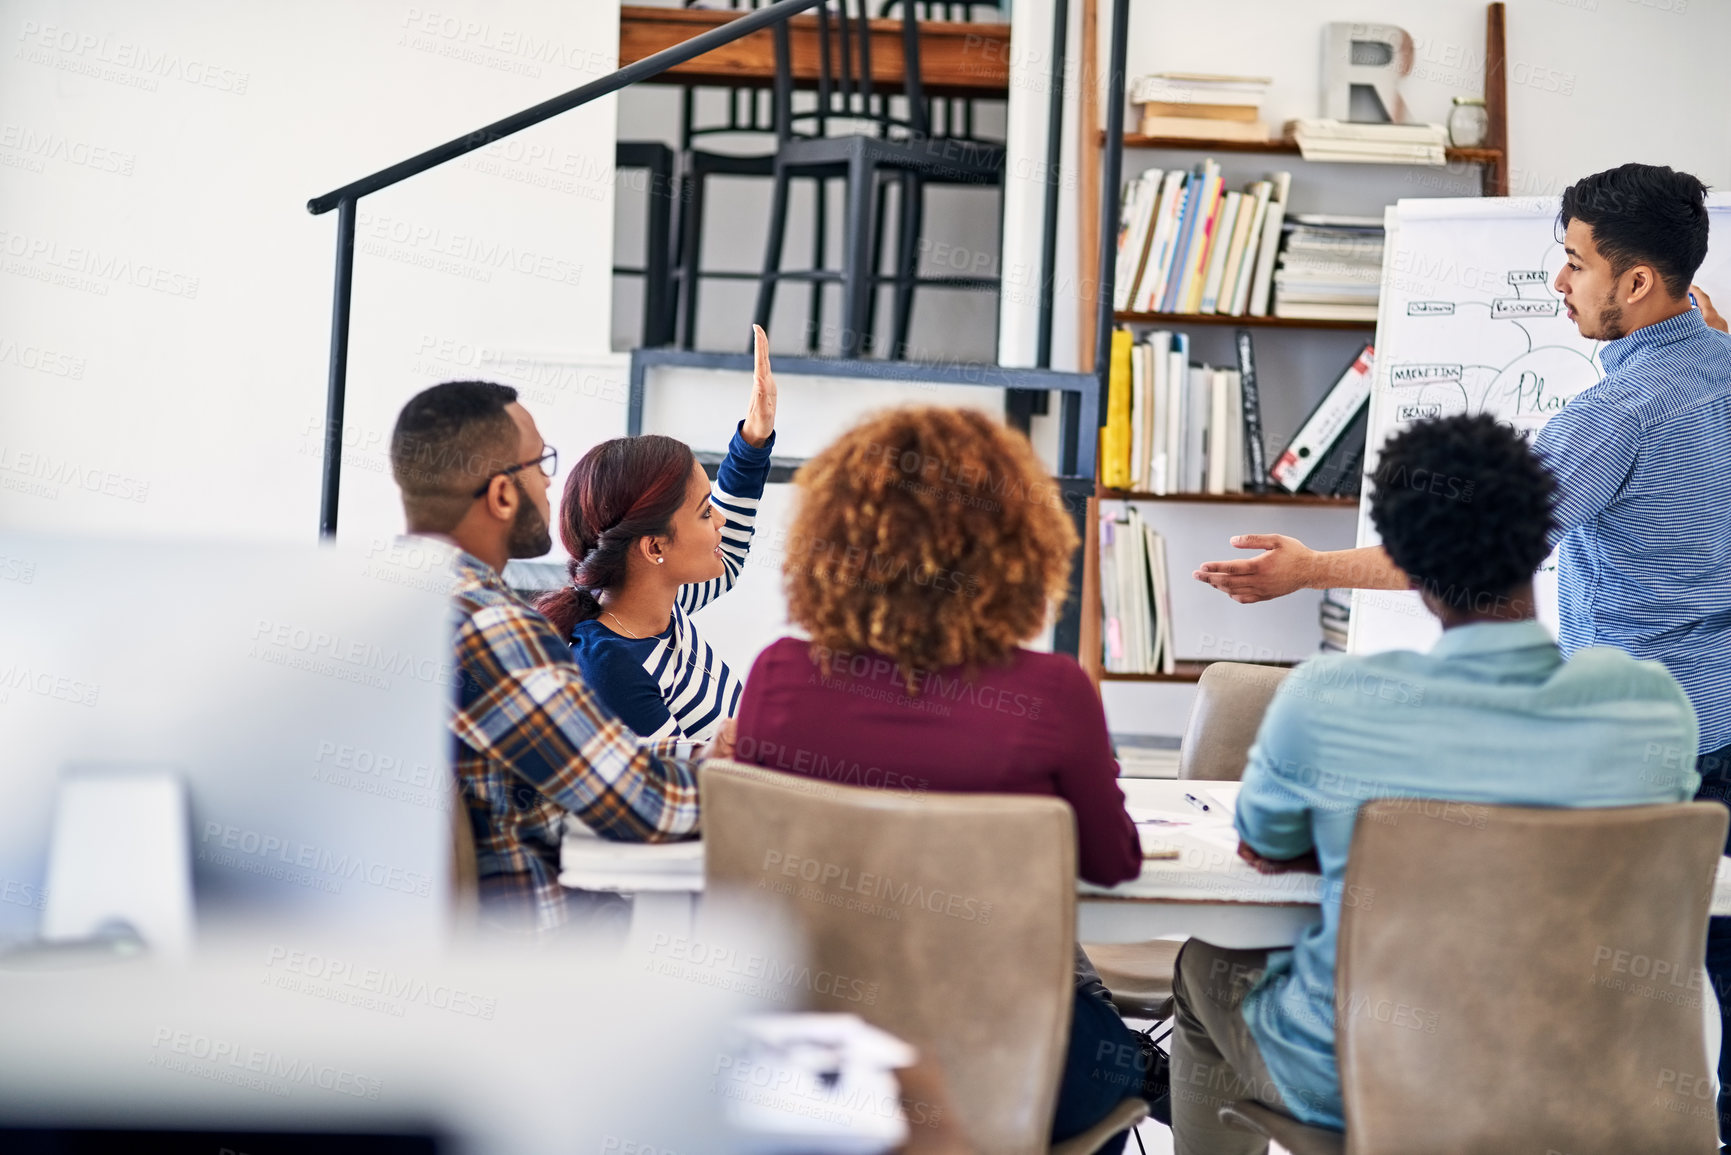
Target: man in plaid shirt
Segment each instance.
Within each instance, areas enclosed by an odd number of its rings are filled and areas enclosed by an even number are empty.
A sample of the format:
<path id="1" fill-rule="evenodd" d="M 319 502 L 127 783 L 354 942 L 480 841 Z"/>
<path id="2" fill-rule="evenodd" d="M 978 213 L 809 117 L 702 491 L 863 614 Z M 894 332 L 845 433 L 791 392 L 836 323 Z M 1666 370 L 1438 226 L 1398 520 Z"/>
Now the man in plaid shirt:
<path id="1" fill-rule="evenodd" d="M 434 386 L 411 398 L 398 417 L 391 444 L 393 473 L 401 491 L 409 533 L 443 539 L 457 546 L 452 560 L 458 687 L 452 726 L 457 744 L 455 770 L 477 847 L 483 922 L 493 928 L 532 933 L 558 930 L 570 917 L 557 876 L 563 817 L 569 812 L 605 839 L 650 842 L 695 836 L 700 812 L 694 766 L 659 757 L 588 690 L 564 643 L 544 618 L 512 593 L 499 576 L 509 558 L 538 557 L 550 550 L 548 489 L 558 461 L 510 386 L 459 380 Z"/>

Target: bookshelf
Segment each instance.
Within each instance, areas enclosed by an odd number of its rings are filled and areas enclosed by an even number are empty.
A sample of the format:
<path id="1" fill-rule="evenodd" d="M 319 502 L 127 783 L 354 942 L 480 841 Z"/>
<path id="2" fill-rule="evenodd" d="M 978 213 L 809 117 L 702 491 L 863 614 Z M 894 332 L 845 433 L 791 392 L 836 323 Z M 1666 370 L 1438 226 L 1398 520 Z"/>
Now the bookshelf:
<path id="1" fill-rule="evenodd" d="M 1301 156 L 1297 142 L 1281 139 L 1262 141 L 1206 140 L 1125 133 L 1113 143 L 1102 126 L 1100 62 L 1096 57 L 1102 0 L 1082 0 L 1083 92 L 1092 96 L 1081 101 L 1079 168 L 1081 236 L 1097 238 L 1100 229 L 1117 225 L 1100 219 L 1102 153 L 1108 148 L 1235 154 Z M 1080 658 L 1095 682 L 1195 683 L 1208 660 L 1179 660 L 1174 675 L 1107 674 L 1102 668 L 1099 551 L 1099 502 L 1104 499 L 1140 502 L 1210 503 L 1233 506 L 1299 507 L 1356 511 L 1358 499 L 1282 493 L 1186 494 L 1159 495 L 1098 487 L 1088 505 L 1082 576 Z M 1445 149 L 1446 161 L 1479 167 L 1481 195 L 1507 196 L 1509 169 L 1506 76 L 1506 6 L 1499 0 L 1486 5 L 1484 95 L 1488 129 L 1484 147 Z M 1114 322 L 1128 326 L 1170 328 L 1221 326 L 1300 332 L 1354 330 L 1367 333 L 1375 330 L 1374 322 L 1191 314 L 1114 312 Z M 1095 319 L 1101 303 L 1082 296 L 1080 326 L 1080 365 L 1094 364 Z M 1342 162 L 1303 162 L 1335 165 Z"/>

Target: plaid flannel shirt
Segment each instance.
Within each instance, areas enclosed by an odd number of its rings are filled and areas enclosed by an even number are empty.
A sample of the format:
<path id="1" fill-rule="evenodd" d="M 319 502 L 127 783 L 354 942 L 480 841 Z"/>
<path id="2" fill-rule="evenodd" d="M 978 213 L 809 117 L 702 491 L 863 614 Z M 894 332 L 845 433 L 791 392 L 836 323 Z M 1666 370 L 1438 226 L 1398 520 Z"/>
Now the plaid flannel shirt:
<path id="1" fill-rule="evenodd" d="M 557 879 L 564 817 L 570 813 L 602 837 L 619 841 L 660 842 L 695 836 L 700 823 L 696 770 L 690 763 L 658 757 L 590 692 L 563 642 L 546 619 L 514 595 L 491 566 L 458 549 L 452 559 L 458 691 L 452 726 L 456 740 L 455 772 L 475 837 L 483 907 L 488 921 L 535 931 L 555 930 L 567 921 L 565 899 Z"/>

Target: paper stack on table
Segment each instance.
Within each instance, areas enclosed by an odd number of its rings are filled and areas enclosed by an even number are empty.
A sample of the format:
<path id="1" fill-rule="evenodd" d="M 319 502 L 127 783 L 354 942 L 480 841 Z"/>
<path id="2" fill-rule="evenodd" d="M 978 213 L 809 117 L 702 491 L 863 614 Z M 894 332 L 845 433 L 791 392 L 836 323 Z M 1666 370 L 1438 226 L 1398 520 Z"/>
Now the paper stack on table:
<path id="1" fill-rule="evenodd" d="M 850 1014 L 802 1013 L 752 1016 L 740 1022 L 738 1046 L 717 1070 L 713 1090 L 726 1101 L 728 1121 L 738 1133 L 729 1149 L 761 1155 L 875 1155 L 901 1146 L 908 1138 L 908 1124 L 901 1108 L 900 1086 L 894 1070 L 914 1065 L 917 1055 L 910 1045 Z"/>

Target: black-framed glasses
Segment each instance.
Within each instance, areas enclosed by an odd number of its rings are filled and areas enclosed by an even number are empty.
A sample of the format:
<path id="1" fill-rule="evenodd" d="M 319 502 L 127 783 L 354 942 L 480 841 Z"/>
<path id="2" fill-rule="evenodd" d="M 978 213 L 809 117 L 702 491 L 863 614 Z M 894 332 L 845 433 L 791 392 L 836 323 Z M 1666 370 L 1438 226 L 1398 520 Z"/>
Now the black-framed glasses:
<path id="1" fill-rule="evenodd" d="M 473 493 L 472 497 L 477 499 L 485 495 L 492 480 L 498 477 L 511 475 L 523 469 L 539 466 L 546 477 L 551 478 L 557 475 L 558 454 L 556 449 L 545 445 L 543 454 L 530 461 L 518 463 L 490 475 Z"/>

